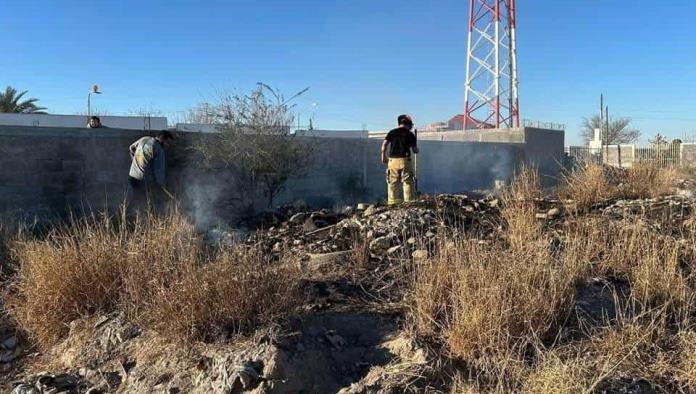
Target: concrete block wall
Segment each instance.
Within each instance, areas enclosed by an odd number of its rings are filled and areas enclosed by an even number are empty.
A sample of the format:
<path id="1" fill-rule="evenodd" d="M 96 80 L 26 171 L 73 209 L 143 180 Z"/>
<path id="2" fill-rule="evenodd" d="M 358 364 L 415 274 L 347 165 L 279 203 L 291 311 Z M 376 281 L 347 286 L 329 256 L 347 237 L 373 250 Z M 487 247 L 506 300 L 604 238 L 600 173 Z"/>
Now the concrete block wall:
<path id="1" fill-rule="evenodd" d="M 682 166 L 687 167 L 696 167 L 696 143 L 681 143 L 680 146 L 680 162 Z"/>
<path id="2" fill-rule="evenodd" d="M 114 208 L 125 198 L 130 160 L 127 146 L 147 132 L 112 129 L 89 130 L 85 129 L 0 126 L 0 215 L 9 218 L 30 218 L 36 216 L 61 216 L 72 210 Z M 509 180 L 516 166 L 530 159 L 551 178 L 561 170 L 557 160 L 563 153 L 562 135 L 545 136 L 533 130 L 524 135 L 530 142 L 520 142 L 419 141 L 421 152 L 418 159 L 420 190 L 425 193 L 459 192 L 491 187 L 496 180 Z M 385 167 L 380 161 L 380 139 L 362 139 L 295 137 L 310 139 L 315 146 L 313 164 L 305 176 L 290 180 L 275 201 L 276 205 L 302 200 L 312 205 L 331 207 L 363 201 L 369 202 L 386 198 Z M 198 138 L 212 138 L 212 134 L 182 133 L 174 149 L 167 152 L 168 179 L 169 187 L 185 200 L 185 205 L 196 209 L 226 195 L 220 184 L 234 188 L 234 174 L 220 170 L 204 170 L 189 148 Z"/>
<path id="3" fill-rule="evenodd" d="M 636 147 L 632 144 L 623 144 L 619 145 L 614 145 L 606 146 L 601 151 L 603 159 L 603 162 L 609 165 L 626 168 L 631 168 L 636 160 Z"/>
<path id="4" fill-rule="evenodd" d="M 0 126 L 0 213 L 17 218 L 30 218 L 34 216 L 61 216 L 69 209 L 79 209 L 84 206 L 99 209 L 122 198 L 127 175 L 129 158 L 128 147 L 133 141 L 143 135 L 142 131 L 104 129 L 36 128 Z"/>
<path id="5" fill-rule="evenodd" d="M 524 158 L 525 162 L 539 171 L 541 184 L 546 187 L 553 186 L 559 181 L 564 160 L 564 132 L 562 131 L 527 127 L 520 129 L 524 134 Z"/>
<path id="6" fill-rule="evenodd" d="M 419 141 L 432 141 L 492 144 L 488 146 L 499 146 L 516 145 L 522 149 L 524 156 L 517 158 L 536 168 L 538 168 L 543 186 L 552 186 L 558 181 L 563 161 L 564 141 L 564 131 L 545 129 L 530 127 L 522 127 L 509 129 L 473 130 L 435 132 L 422 132 L 418 134 Z M 370 135 L 376 138 L 377 134 Z"/>

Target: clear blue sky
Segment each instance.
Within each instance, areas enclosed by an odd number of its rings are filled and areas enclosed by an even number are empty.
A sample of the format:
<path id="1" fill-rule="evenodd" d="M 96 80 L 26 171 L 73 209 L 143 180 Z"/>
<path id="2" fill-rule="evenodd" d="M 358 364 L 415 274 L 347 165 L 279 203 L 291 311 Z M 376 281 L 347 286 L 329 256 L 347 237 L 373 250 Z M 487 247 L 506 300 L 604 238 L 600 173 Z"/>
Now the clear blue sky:
<path id="1" fill-rule="evenodd" d="M 261 80 L 290 94 L 310 85 L 311 89 L 297 104 L 305 119 L 311 112 L 311 103 L 318 103 L 315 126 L 325 128 L 358 128 L 383 129 L 391 126 L 397 113 L 411 112 L 419 125 L 445 119 L 462 111 L 468 0 L 313 0 L 144 1 L 140 0 L 88 1 L 25 1 L 0 0 L 0 32 L 3 38 L 0 68 L 0 84 L 27 90 L 54 114 L 85 111 L 86 94 L 92 83 L 99 83 L 105 94 L 95 99 L 95 107 L 115 115 L 148 106 L 173 116 L 200 101 L 211 99 L 219 89 L 249 90 Z M 677 0 L 668 3 L 652 0 L 518 0 L 518 39 L 521 113 L 524 118 L 565 123 L 567 127 L 566 143 L 576 143 L 580 120 L 596 111 L 599 93 L 604 92 L 612 114 L 630 116 L 648 138 L 659 132 L 671 138 L 696 133 L 696 30 L 694 26 L 695 0 Z"/>

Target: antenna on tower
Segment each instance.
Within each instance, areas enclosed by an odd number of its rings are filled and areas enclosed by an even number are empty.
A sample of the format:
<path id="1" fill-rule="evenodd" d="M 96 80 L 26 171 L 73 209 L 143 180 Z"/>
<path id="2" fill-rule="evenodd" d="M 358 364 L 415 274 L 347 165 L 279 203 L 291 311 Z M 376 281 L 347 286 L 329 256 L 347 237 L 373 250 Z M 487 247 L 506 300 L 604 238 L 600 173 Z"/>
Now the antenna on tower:
<path id="1" fill-rule="evenodd" d="M 470 0 L 467 53 L 465 97 L 465 114 L 464 129 L 506 128 L 520 127 L 519 112 L 516 35 L 516 0 Z"/>

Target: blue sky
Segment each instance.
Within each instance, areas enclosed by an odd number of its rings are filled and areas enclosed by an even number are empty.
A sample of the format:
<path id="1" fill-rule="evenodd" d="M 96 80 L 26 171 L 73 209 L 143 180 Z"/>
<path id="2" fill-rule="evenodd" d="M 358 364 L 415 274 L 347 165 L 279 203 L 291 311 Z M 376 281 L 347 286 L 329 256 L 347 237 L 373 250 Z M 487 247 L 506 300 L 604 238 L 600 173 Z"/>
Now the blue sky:
<path id="1" fill-rule="evenodd" d="M 92 83 L 99 83 L 105 94 L 95 99 L 95 107 L 116 115 L 140 108 L 154 108 L 172 117 L 197 103 L 211 98 L 221 89 L 248 91 L 260 80 L 291 94 L 309 85 L 312 89 L 297 102 L 301 117 L 307 119 L 315 102 L 317 128 L 358 128 L 381 129 L 391 127 L 398 112 L 412 113 L 419 125 L 445 119 L 462 111 L 468 0 L 305 0 L 151 1 L 137 0 L 99 1 L 22 1 L 0 0 L 0 32 L 3 38 L 0 84 L 27 90 L 53 113 L 73 113 L 85 111 L 86 94 Z M 658 132 L 671 138 L 696 134 L 696 31 L 693 26 L 696 1 L 678 0 L 665 3 L 652 0 L 518 0 L 518 38 L 521 117 L 567 124 L 566 143 L 576 143 L 580 121 L 597 110 L 600 91 L 604 93 L 612 114 L 630 116 L 648 139 Z"/>

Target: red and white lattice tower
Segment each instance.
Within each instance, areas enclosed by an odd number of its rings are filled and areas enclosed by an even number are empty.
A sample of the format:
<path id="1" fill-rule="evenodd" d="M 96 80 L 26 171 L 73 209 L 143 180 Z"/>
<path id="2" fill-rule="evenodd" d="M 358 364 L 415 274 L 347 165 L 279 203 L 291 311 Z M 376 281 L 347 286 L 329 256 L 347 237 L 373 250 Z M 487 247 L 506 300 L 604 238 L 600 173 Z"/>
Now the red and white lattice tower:
<path id="1" fill-rule="evenodd" d="M 465 97 L 464 129 L 487 128 L 506 128 L 519 127 L 519 108 L 516 49 L 516 0 L 470 0 Z"/>

